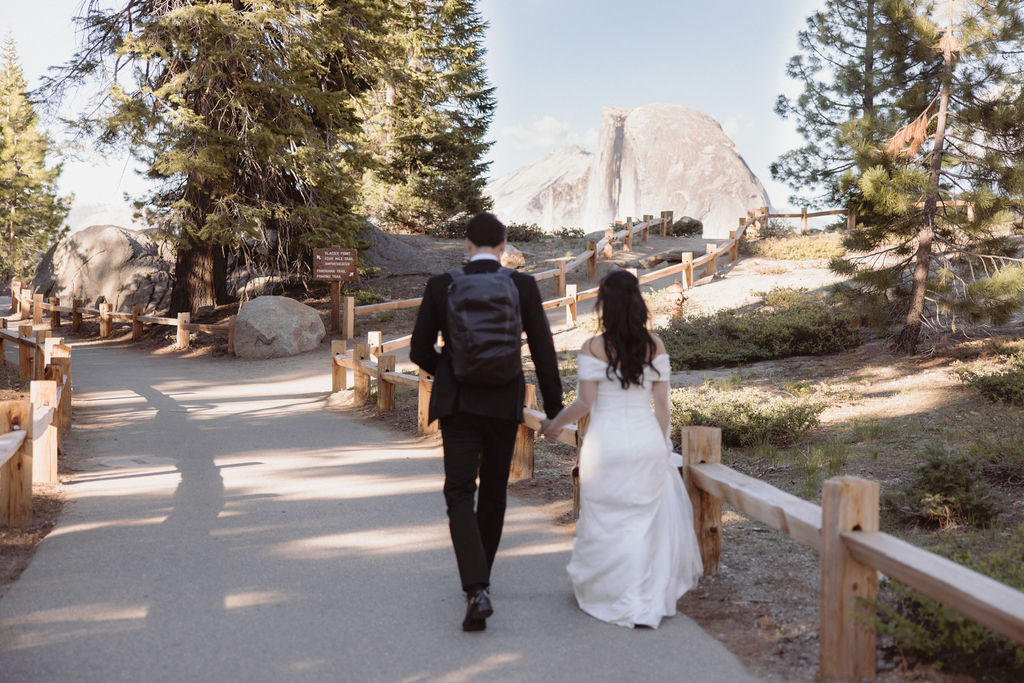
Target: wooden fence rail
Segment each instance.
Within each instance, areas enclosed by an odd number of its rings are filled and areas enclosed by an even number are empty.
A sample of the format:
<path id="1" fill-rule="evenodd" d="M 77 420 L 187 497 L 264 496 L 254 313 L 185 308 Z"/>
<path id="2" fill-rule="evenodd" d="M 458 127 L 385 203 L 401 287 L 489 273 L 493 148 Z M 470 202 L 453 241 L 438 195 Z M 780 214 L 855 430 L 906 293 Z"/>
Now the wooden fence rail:
<path id="1" fill-rule="evenodd" d="M 721 465 L 721 429 L 710 427 L 684 427 L 682 433 L 684 476 L 694 509 L 694 522 L 707 576 L 717 572 L 721 550 L 721 502 L 727 502 L 739 511 L 788 534 L 797 541 L 820 552 L 819 620 L 819 677 L 826 680 L 854 680 L 875 677 L 876 638 L 868 623 L 870 604 L 877 599 L 877 571 L 897 580 L 1020 644 L 1024 644 L 1024 593 L 878 530 L 879 508 L 879 483 L 851 476 L 829 478 L 824 484 L 821 507 Z"/>
<path id="2" fill-rule="evenodd" d="M 52 343 L 42 343 L 44 363 L 39 373 L 44 379 L 30 381 L 30 400 L 0 401 L 0 526 L 24 527 L 32 524 L 32 482 L 56 483 L 58 476 L 58 454 L 63 448 L 63 437 L 71 427 L 71 348 L 48 339 Z M 0 363 L 6 364 L 6 349 L 0 348 Z M 0 329 L 0 340 L 10 337 L 5 330 Z"/>
<path id="3" fill-rule="evenodd" d="M 50 311 L 49 324 L 52 330 L 62 325 L 61 313 L 71 313 L 71 328 L 74 333 L 79 331 L 86 315 L 99 318 L 99 337 L 104 338 L 113 334 L 114 323 L 130 324 L 132 328 L 132 340 L 137 341 L 143 337 L 146 324 L 176 327 L 176 346 L 180 349 L 190 348 L 191 333 L 198 332 L 228 335 L 228 353 L 234 355 L 235 315 L 226 323 L 214 324 L 192 323 L 188 313 L 179 314 L 176 318 L 151 315 L 144 315 L 142 307 L 134 307 L 131 312 L 114 311 L 110 304 L 102 303 L 96 308 L 83 306 L 81 300 L 73 298 L 71 306 L 60 305 L 58 298 L 52 297 L 46 302 L 41 295 L 23 287 L 20 281 L 14 280 L 11 285 L 12 301 L 10 311 L 12 315 L 19 314 L 23 320 L 31 318 L 32 324 L 38 326 L 43 324 L 43 311 Z"/>

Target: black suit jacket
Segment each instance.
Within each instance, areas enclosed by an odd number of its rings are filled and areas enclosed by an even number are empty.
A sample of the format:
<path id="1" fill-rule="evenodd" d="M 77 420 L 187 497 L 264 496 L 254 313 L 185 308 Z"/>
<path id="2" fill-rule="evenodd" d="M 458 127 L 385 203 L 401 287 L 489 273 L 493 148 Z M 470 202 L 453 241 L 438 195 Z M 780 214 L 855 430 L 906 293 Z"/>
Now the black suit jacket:
<path id="1" fill-rule="evenodd" d="M 411 339 L 410 359 L 434 378 L 429 414 L 430 420 L 446 417 L 457 412 L 511 419 L 521 422 L 526 383 L 522 374 L 506 385 L 475 385 L 456 382 L 449 355 L 443 351 L 439 355 L 434 347 L 438 331 L 447 337 L 447 291 L 452 279 L 447 272 L 428 279 Z M 515 272 L 511 276 L 519 292 L 521 318 L 536 371 L 543 408 L 548 417 L 554 417 L 562 409 L 562 390 L 553 340 L 537 283 L 531 275 Z M 467 274 L 493 272 L 501 266 L 497 261 L 487 259 L 470 262 L 463 269 Z"/>

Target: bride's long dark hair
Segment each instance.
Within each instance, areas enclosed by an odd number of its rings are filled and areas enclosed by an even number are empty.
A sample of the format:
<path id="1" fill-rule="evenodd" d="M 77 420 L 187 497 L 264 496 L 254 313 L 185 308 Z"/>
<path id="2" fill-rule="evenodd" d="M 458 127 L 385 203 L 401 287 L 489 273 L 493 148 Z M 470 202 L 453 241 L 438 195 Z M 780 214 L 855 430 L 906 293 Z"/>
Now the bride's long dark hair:
<path id="1" fill-rule="evenodd" d="M 650 365 L 656 352 L 656 343 L 647 329 L 648 310 L 640 292 L 638 279 L 627 270 L 616 270 L 600 280 L 596 308 L 602 323 L 604 349 L 608 359 L 607 376 L 612 379 L 612 371 L 626 390 L 631 384 L 642 386 L 644 366 Z"/>

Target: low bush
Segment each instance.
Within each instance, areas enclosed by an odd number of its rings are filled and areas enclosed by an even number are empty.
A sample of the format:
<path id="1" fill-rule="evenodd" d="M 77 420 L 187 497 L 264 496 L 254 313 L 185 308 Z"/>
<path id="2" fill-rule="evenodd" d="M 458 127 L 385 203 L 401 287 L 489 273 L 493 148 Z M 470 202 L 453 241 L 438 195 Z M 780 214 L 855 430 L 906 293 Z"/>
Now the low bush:
<path id="1" fill-rule="evenodd" d="M 677 440 L 680 427 L 690 425 L 715 426 L 722 428 L 724 445 L 747 447 L 766 444 L 781 445 L 790 444 L 819 423 L 819 416 L 826 406 L 825 402 L 810 398 L 787 398 L 752 388 L 733 390 L 719 390 L 709 385 L 698 389 L 674 389 L 671 393 L 671 414 L 673 438 Z"/>
<path id="2" fill-rule="evenodd" d="M 555 239 L 568 240 L 580 240 L 585 238 L 586 234 L 582 228 L 576 227 L 562 227 L 549 234 Z"/>
<path id="3" fill-rule="evenodd" d="M 960 381 L 978 390 L 989 400 L 1003 402 L 1019 406 L 1024 405 L 1024 356 L 1014 355 L 1001 368 L 991 372 L 977 372 L 961 365 L 954 366 L 954 372 Z"/>
<path id="4" fill-rule="evenodd" d="M 916 467 L 910 480 L 899 490 L 883 496 L 883 507 L 896 521 L 942 528 L 961 526 L 987 527 L 1001 511 L 992 489 L 983 478 L 982 461 L 968 455 L 941 448 L 932 448 L 927 452 L 925 460 Z"/>
<path id="5" fill-rule="evenodd" d="M 671 229 L 671 234 L 676 237 L 684 237 L 699 236 L 703 234 L 703 223 L 698 219 L 684 216 L 672 224 Z"/>
<path id="6" fill-rule="evenodd" d="M 982 674 L 986 681 L 1024 681 L 1024 648 L 944 606 L 897 582 L 883 584 L 876 607 L 878 616 L 873 625 L 879 635 L 891 637 L 899 653 L 938 663 L 944 668 Z M 931 550 L 1019 590 L 1024 590 L 1024 526 L 1019 526 L 995 552 L 980 552 L 971 539 L 949 539 Z"/>
<path id="7" fill-rule="evenodd" d="M 535 241 L 544 237 L 545 233 L 542 228 L 535 224 L 513 223 L 506 224 L 506 238 L 508 242 L 530 242 Z"/>
<path id="8" fill-rule="evenodd" d="M 666 345 L 674 370 L 696 369 L 804 355 L 820 355 L 834 353 L 857 346 L 860 342 L 860 329 L 852 324 L 852 317 L 847 309 L 802 290 L 778 289 L 766 294 L 764 305 L 749 311 L 724 310 L 708 315 L 694 315 L 675 320 L 657 331 Z"/>
<path id="9" fill-rule="evenodd" d="M 804 235 L 791 235 L 779 237 L 767 237 L 751 243 L 751 252 L 758 256 L 778 260 L 804 260 L 827 259 L 843 255 L 845 251 L 840 242 L 840 237 L 832 233 L 816 233 Z"/>

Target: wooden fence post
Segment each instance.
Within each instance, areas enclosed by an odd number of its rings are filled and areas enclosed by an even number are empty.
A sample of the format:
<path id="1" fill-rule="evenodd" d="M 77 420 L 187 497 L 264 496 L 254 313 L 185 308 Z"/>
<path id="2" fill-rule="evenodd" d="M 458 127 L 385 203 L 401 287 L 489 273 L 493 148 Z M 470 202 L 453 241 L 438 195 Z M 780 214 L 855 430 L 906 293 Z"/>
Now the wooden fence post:
<path id="1" fill-rule="evenodd" d="M 32 323 L 26 322 L 19 325 L 18 329 L 19 341 L 19 375 L 24 379 L 31 379 L 33 376 L 33 350 L 30 344 L 20 341 L 20 339 L 30 340 L 32 336 Z"/>
<path id="2" fill-rule="evenodd" d="M 12 280 L 10 284 L 11 294 L 11 304 L 9 312 L 9 315 L 14 315 L 19 312 L 19 295 L 21 284 L 20 280 Z"/>
<path id="3" fill-rule="evenodd" d="M 707 262 L 705 266 L 705 276 L 716 274 L 717 266 L 716 262 L 717 258 L 713 255 L 717 248 L 716 244 L 708 244 L 706 253 L 712 257 Z"/>
<path id="4" fill-rule="evenodd" d="M 36 345 L 34 349 L 34 371 L 32 377 L 35 380 L 44 380 L 46 360 L 46 341 L 49 336 L 49 330 L 36 330 L 34 333 Z"/>
<path id="5" fill-rule="evenodd" d="M 61 326 L 61 320 L 60 311 L 58 310 L 59 304 L 59 297 L 50 297 L 49 302 L 51 315 L 50 316 L 50 326 L 55 329 Z"/>
<path id="6" fill-rule="evenodd" d="M 60 422 L 61 429 L 59 436 L 69 431 L 72 426 L 71 418 L 72 396 L 72 370 L 71 347 L 61 344 L 53 347 L 51 351 L 51 365 L 58 367 L 63 378 L 67 379 L 60 397 L 60 407 L 62 415 Z"/>
<path id="7" fill-rule="evenodd" d="M 588 242 L 587 250 L 591 252 L 591 256 L 586 260 L 586 268 L 587 278 L 590 279 L 596 277 L 597 271 L 597 242 L 592 240 Z"/>
<path id="8" fill-rule="evenodd" d="M 82 301 L 81 299 L 73 298 L 72 303 L 72 332 L 75 333 L 79 332 L 83 322 L 81 313 Z"/>
<path id="9" fill-rule="evenodd" d="M 807 208 L 802 206 L 801 213 L 801 223 L 800 230 L 801 234 L 806 234 L 808 230 Z"/>
<path id="10" fill-rule="evenodd" d="M 524 424 L 519 424 L 517 431 L 509 478 L 510 482 L 518 481 L 532 478 L 534 470 L 534 453 L 535 431 Z M 537 408 L 536 389 L 535 385 L 527 383 L 525 387 L 524 406 L 533 410 Z"/>
<path id="11" fill-rule="evenodd" d="M 560 298 L 566 296 L 566 265 L 565 260 L 559 260 L 557 264 L 557 272 L 555 276 L 555 295 Z"/>
<path id="12" fill-rule="evenodd" d="M 567 318 L 567 325 L 576 325 L 577 321 L 578 301 L 578 284 L 570 284 L 566 286 L 566 292 L 565 296 L 572 297 L 572 301 L 566 306 Z"/>
<path id="13" fill-rule="evenodd" d="M 715 427 L 692 426 L 681 428 L 681 447 L 684 466 L 683 476 L 692 504 L 694 516 L 694 524 L 702 558 L 705 576 L 716 575 L 719 569 L 722 542 L 721 533 L 721 500 L 698 488 L 689 473 L 688 466 L 700 463 L 721 463 L 721 428 Z"/>
<path id="14" fill-rule="evenodd" d="M 0 334 L 0 370 L 6 367 L 6 338 Z M 7 319 L 6 317 L 0 317 L 0 330 L 6 330 L 8 326 Z"/>
<path id="15" fill-rule="evenodd" d="M 105 338 L 111 335 L 113 331 L 113 323 L 112 318 L 110 315 L 112 308 L 112 304 L 104 302 L 99 304 L 100 315 L 99 330 L 99 335 L 101 338 Z"/>
<path id="16" fill-rule="evenodd" d="M 347 342 L 344 340 L 332 340 L 331 345 L 331 365 L 332 387 L 332 394 L 347 388 L 347 369 L 336 361 L 347 353 Z"/>
<path id="17" fill-rule="evenodd" d="M 681 283 L 684 289 L 688 289 L 692 287 L 694 278 L 693 265 L 693 252 L 683 252 L 681 258 L 684 266 L 681 275 Z"/>
<path id="18" fill-rule="evenodd" d="M 418 408 L 417 425 L 419 434 L 435 434 L 438 430 L 438 420 L 429 421 L 429 406 L 431 398 L 433 376 L 420 368 L 418 376 L 419 377 L 418 394 Z"/>
<path id="19" fill-rule="evenodd" d="M 355 403 L 360 404 L 368 402 L 370 391 L 370 376 L 366 369 L 361 365 L 360 361 L 369 360 L 371 351 L 369 344 L 355 344 L 353 351 L 353 386 Z"/>
<path id="20" fill-rule="evenodd" d="M 187 328 L 190 322 L 190 312 L 179 312 L 177 316 L 176 348 L 180 350 L 188 349 L 190 345 L 191 334 Z"/>
<path id="21" fill-rule="evenodd" d="M 613 240 L 614 228 L 610 227 L 605 229 L 605 238 L 608 240 L 604 248 L 602 256 L 604 260 L 609 260 L 613 254 Z"/>
<path id="22" fill-rule="evenodd" d="M 35 293 L 32 298 L 32 321 L 34 325 L 42 325 L 43 301 L 43 295 L 40 293 Z"/>
<path id="23" fill-rule="evenodd" d="M 144 323 L 139 318 L 139 316 L 143 315 L 145 308 L 140 305 L 135 305 L 132 310 L 132 341 L 135 342 L 141 340 L 144 334 Z"/>
<path id="24" fill-rule="evenodd" d="M 624 251 L 631 252 L 633 243 L 633 224 L 632 217 L 627 217 L 625 224 L 626 232 L 623 249 Z"/>
<path id="25" fill-rule="evenodd" d="M 729 261 L 732 262 L 738 260 L 738 231 L 734 230 L 729 232 L 730 240 L 734 243 L 730 246 L 729 255 Z"/>
<path id="26" fill-rule="evenodd" d="M 384 373 L 389 372 L 394 372 L 396 364 L 396 357 L 392 354 L 378 356 L 378 387 L 377 402 L 378 412 L 382 413 L 389 412 L 395 409 L 395 383 L 385 380 Z"/>
<path id="27" fill-rule="evenodd" d="M 31 316 L 32 300 L 33 296 L 32 290 L 22 287 L 19 298 L 20 319 L 25 320 Z"/>
<path id="28" fill-rule="evenodd" d="M 577 436 L 576 440 L 577 456 L 577 461 L 570 474 L 573 487 L 573 501 L 572 516 L 573 520 L 579 520 L 580 506 L 579 457 L 579 451 L 582 447 L 591 417 L 589 412 L 577 420 Z"/>
<path id="29" fill-rule="evenodd" d="M 873 616 L 869 605 L 877 597 L 877 573 L 875 569 L 855 561 L 846 549 L 840 534 L 849 531 L 877 532 L 879 523 L 879 483 L 856 477 L 845 476 L 828 479 L 823 485 L 822 500 L 821 562 L 819 618 L 819 678 L 826 680 L 836 679 L 849 680 L 874 679 L 876 663 L 876 637 L 866 620 Z"/>
<path id="30" fill-rule="evenodd" d="M 351 296 L 346 296 L 343 300 L 343 336 L 346 340 L 354 338 L 355 298 Z"/>
<path id="31" fill-rule="evenodd" d="M 51 483 L 57 482 L 57 425 L 58 421 L 57 386 L 56 381 L 33 381 L 30 385 L 30 399 L 37 414 L 47 407 L 53 407 L 53 420 L 35 435 L 35 443 L 33 446 L 32 473 L 32 481 Z"/>
<path id="32" fill-rule="evenodd" d="M 855 229 L 856 225 L 856 214 L 852 210 L 848 210 L 847 215 L 847 229 L 851 231 Z"/>
<path id="33" fill-rule="evenodd" d="M 0 470 L 0 526 L 10 526 L 21 527 L 30 525 L 33 518 L 32 507 L 33 411 L 31 401 L 2 401 L 0 405 L 0 433 L 6 433 L 16 427 L 26 432 L 26 437 L 21 448 Z"/>
<path id="34" fill-rule="evenodd" d="M 371 331 L 367 333 L 367 344 L 369 347 L 369 357 L 378 357 L 382 352 L 383 335 L 381 331 Z"/>
<path id="35" fill-rule="evenodd" d="M 642 230 L 642 242 L 648 242 L 650 233 L 650 227 L 653 220 L 653 214 L 643 214 L 643 221 L 645 224 Z"/>

